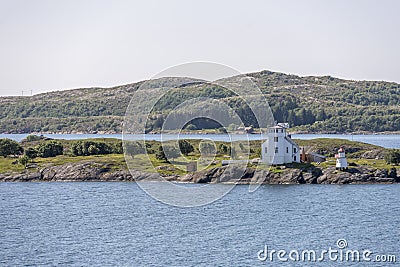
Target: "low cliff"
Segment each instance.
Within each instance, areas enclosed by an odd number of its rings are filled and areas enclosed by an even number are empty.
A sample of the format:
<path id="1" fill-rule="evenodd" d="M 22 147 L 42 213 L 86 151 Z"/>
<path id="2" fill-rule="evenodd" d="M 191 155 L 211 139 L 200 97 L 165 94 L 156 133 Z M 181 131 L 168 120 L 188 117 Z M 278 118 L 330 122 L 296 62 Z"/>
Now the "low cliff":
<path id="1" fill-rule="evenodd" d="M 214 168 L 181 176 L 176 175 L 159 177 L 157 173 L 145 173 L 137 171 L 131 173 L 127 170 L 119 169 L 114 169 L 112 165 L 105 163 L 90 162 L 68 163 L 57 166 L 51 166 L 38 170 L 27 171 L 20 173 L 6 173 L 0 174 L 0 181 L 5 182 L 30 181 L 34 182 L 45 181 L 148 181 L 161 180 L 192 183 L 229 183 L 248 184 L 252 183 L 273 184 L 351 184 L 374 183 L 395 183 L 400 182 L 400 176 L 398 176 L 395 168 L 388 169 L 379 169 L 363 166 L 353 167 L 345 171 L 339 171 L 332 167 L 325 168 L 311 167 L 302 169 L 298 168 L 285 168 L 278 172 L 249 168 L 244 171 L 239 169 L 227 167 L 227 166 Z M 238 181 L 231 177 L 242 177 Z"/>

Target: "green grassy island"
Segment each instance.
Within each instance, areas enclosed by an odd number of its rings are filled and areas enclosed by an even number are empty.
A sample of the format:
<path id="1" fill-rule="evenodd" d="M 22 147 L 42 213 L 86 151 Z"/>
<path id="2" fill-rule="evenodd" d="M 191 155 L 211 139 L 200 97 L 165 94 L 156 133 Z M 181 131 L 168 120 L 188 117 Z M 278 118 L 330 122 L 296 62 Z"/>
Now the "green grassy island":
<path id="1" fill-rule="evenodd" d="M 168 181 L 202 183 L 226 182 L 231 183 L 299 184 L 306 183 L 314 184 L 385 183 L 392 183 L 399 182 L 400 158 L 398 151 L 364 143 L 338 139 L 295 140 L 300 147 L 311 147 L 313 151 L 327 157 L 326 161 L 319 163 L 295 163 L 278 166 L 268 166 L 257 163 L 260 156 L 261 141 L 251 141 L 248 148 L 250 160 L 242 179 L 233 181 L 223 175 L 224 170 L 232 166 L 222 166 L 222 161 L 230 159 L 231 144 L 223 142 L 215 142 L 214 148 L 210 148 L 215 155 L 209 165 L 195 172 L 186 171 L 187 161 L 197 161 L 200 157 L 200 150 L 205 149 L 199 140 L 186 140 L 181 147 L 183 155 L 177 155 L 174 159 L 167 161 L 160 151 L 160 142 L 154 141 L 146 141 L 144 148 L 139 142 L 128 143 L 126 156 L 123 152 L 123 144 L 121 140 L 108 138 L 77 140 L 56 140 L 30 135 L 20 143 L 2 138 L 0 144 L 0 150 L 2 157 L 0 161 L 0 181 L 142 181 L 163 179 Z M 148 156 L 152 164 L 151 168 L 145 169 L 138 165 L 131 174 L 128 169 L 125 157 L 132 157 L 129 151 L 135 151 L 136 163 Z M 345 147 L 349 166 L 348 170 L 342 171 L 336 170 L 334 155 L 340 146 Z"/>

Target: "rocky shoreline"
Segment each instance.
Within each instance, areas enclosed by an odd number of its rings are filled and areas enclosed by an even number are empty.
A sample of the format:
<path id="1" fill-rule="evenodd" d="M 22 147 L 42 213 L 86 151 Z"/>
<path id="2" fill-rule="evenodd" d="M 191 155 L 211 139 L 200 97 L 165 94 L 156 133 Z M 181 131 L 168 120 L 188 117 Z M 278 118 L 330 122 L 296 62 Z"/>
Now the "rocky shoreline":
<path id="1" fill-rule="evenodd" d="M 399 183 L 400 179 L 395 168 L 388 169 L 376 169 L 365 166 L 360 166 L 352 167 L 345 171 L 339 171 L 332 167 L 325 168 L 311 167 L 306 169 L 290 168 L 285 168 L 278 172 L 271 172 L 264 170 L 249 168 L 245 171 L 240 180 L 231 179 L 236 171 L 242 173 L 242 171 L 226 167 L 218 167 L 198 172 L 179 176 L 179 175 L 164 176 L 160 178 L 157 173 L 145 173 L 136 171 L 131 174 L 128 170 L 114 169 L 108 164 L 89 161 L 88 162 L 68 163 L 57 166 L 51 166 L 38 170 L 31 170 L 20 173 L 6 173 L 0 174 L 0 182 L 102 182 L 122 182 L 145 181 L 169 181 L 191 183 L 209 183 L 268 184 L 373 184 L 380 183 L 384 184 Z"/>

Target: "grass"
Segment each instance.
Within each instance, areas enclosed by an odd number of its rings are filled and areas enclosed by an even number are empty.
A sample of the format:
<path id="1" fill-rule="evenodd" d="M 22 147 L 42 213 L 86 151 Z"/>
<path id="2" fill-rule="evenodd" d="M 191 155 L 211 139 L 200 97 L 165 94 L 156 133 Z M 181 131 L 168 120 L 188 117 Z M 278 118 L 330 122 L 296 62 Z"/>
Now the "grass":
<path id="1" fill-rule="evenodd" d="M 373 168 L 378 169 L 385 169 L 396 168 L 399 173 L 400 170 L 400 166 L 390 165 L 392 164 L 387 164 L 385 160 L 381 159 L 369 159 L 357 158 L 359 159 L 353 158 L 347 158 L 348 164 L 349 164 L 353 163 L 357 165 L 355 167 L 360 166 L 364 166 Z M 336 159 L 332 157 L 326 159 L 328 160 L 324 162 L 322 162 L 318 165 L 315 163 L 313 163 L 314 166 L 323 168 L 334 167 L 336 166 Z M 353 167 L 353 166 L 350 165 L 349 168 Z"/>
<path id="2" fill-rule="evenodd" d="M 295 139 L 296 143 L 301 147 L 309 146 L 314 148 L 312 149 L 326 152 L 327 156 L 333 156 L 341 146 L 345 147 L 347 156 L 350 157 L 359 157 L 363 153 L 367 151 L 373 150 L 377 150 L 386 151 L 387 149 L 374 145 L 361 142 L 346 140 L 347 139 L 331 138 L 318 138 L 314 139 L 308 140 Z"/>
<path id="3" fill-rule="evenodd" d="M 389 169 L 395 167 L 397 167 L 390 164 L 387 164 L 385 160 L 381 159 L 348 159 L 348 163 L 354 163 L 360 166 L 367 166 L 379 169 Z M 398 166 L 397 166 L 398 168 L 400 167 Z"/>
<path id="4" fill-rule="evenodd" d="M 13 161 L 14 163 L 17 159 L 16 158 L 12 158 L 6 157 L 8 158 L 1 157 L 0 160 L 0 173 L 15 172 L 20 172 L 24 170 L 24 166 L 20 164 L 12 164 Z"/>

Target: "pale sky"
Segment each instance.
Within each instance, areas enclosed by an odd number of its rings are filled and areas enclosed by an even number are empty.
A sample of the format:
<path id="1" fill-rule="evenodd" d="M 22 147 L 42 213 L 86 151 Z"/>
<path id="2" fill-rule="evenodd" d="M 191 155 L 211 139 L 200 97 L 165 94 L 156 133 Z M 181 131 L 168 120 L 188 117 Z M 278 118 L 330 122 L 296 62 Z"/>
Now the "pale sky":
<path id="1" fill-rule="evenodd" d="M 227 65 L 244 73 L 267 69 L 301 75 L 330 75 L 343 78 L 393 81 L 400 82 L 400 1 L 394 0 L 369 1 L 365 0 L 300 0 L 252 1 L 184 0 L 178 1 L 162 0 L 158 1 L 146 0 L 137 1 L 65 0 L 0 0 L 0 95 L 21 95 L 23 89 L 26 94 L 65 89 L 100 86 L 105 87 L 119 85 L 148 79 L 167 68 L 178 64 L 195 61 L 208 61 Z"/>

